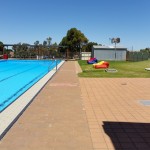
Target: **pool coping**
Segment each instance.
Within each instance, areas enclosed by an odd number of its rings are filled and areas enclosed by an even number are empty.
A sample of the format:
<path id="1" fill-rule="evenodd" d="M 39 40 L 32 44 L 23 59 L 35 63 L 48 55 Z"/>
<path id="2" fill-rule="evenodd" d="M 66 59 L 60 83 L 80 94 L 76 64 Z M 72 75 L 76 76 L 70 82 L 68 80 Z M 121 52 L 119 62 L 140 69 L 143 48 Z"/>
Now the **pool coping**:
<path id="1" fill-rule="evenodd" d="M 41 90 L 45 85 L 53 76 L 62 65 L 63 65 L 65 61 L 61 61 L 57 66 L 57 69 L 56 67 L 53 69 L 41 79 L 28 90 L 18 98 L 9 106 L 3 111 L 0 114 L 0 140 L 1 140 L 11 127 L 17 120 L 25 110 L 31 103 L 34 99 L 34 98 Z"/>

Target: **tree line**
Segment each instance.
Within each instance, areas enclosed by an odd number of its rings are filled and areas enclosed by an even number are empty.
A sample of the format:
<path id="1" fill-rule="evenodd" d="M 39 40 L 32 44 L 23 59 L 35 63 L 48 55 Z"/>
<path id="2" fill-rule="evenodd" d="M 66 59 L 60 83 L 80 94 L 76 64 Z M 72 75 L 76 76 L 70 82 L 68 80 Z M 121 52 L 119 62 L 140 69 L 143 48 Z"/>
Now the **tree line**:
<path id="1" fill-rule="evenodd" d="M 79 56 L 80 54 L 80 52 L 91 52 L 92 50 L 92 46 L 94 45 L 98 45 L 98 43 L 94 42 L 89 42 L 88 38 L 79 30 L 75 28 L 70 28 L 72 29 L 68 30 L 66 36 L 64 36 L 59 44 L 56 43 L 52 44 L 52 39 L 51 37 L 45 38 L 47 39 L 42 42 L 44 43 L 40 43 L 38 40 L 33 43 L 35 44 L 31 46 L 30 44 L 26 43 L 19 43 L 13 46 L 12 49 L 13 50 L 4 48 L 4 52 L 5 54 L 9 54 L 12 50 L 14 53 L 14 57 L 19 58 L 34 58 L 38 56 L 41 57 L 46 57 L 50 58 L 55 57 L 69 57 L 71 58 L 75 56 L 75 55 Z M 1 52 L 3 48 L 3 44 L 1 41 L 0 43 L 0 50 Z M 100 43 L 99 45 L 101 45 Z"/>
<path id="2" fill-rule="evenodd" d="M 66 36 L 64 36 L 59 44 L 56 43 L 52 44 L 52 39 L 51 37 L 45 38 L 47 39 L 42 42 L 44 43 L 40 43 L 38 40 L 34 42 L 34 46 L 30 46 L 30 44 L 26 43 L 19 43 L 13 46 L 12 49 L 7 49 L 4 47 L 3 49 L 3 42 L 0 41 L 0 55 L 2 55 L 2 52 L 9 55 L 13 50 L 14 54 L 14 57 L 19 58 L 34 58 L 37 56 L 41 57 L 45 57 L 52 58 L 53 56 L 58 57 L 68 57 L 72 58 L 75 56 L 80 56 L 80 53 L 83 52 L 91 52 L 92 50 L 93 45 L 102 45 L 95 42 L 90 42 L 86 36 L 79 30 L 75 28 L 72 28 L 68 30 Z M 147 52 L 149 55 L 150 58 L 150 48 L 140 49 L 141 52 Z"/>

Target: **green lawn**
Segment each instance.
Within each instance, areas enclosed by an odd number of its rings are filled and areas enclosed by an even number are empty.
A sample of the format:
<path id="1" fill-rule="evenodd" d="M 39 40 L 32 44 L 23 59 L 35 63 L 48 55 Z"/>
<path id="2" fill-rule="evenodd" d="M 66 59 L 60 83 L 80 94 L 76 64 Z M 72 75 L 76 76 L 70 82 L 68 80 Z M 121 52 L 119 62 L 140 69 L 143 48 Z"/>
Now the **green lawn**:
<path id="1" fill-rule="evenodd" d="M 118 72 L 105 72 L 105 69 L 95 69 L 92 64 L 87 64 L 87 61 L 81 60 L 78 61 L 78 62 L 82 69 L 82 73 L 78 73 L 79 77 L 95 77 L 118 78 L 122 77 L 135 78 L 150 78 L 150 71 L 146 71 L 145 68 L 150 68 L 150 60 L 142 61 L 138 62 L 120 61 L 108 61 L 110 65 L 109 68 L 112 68 L 117 69 Z"/>

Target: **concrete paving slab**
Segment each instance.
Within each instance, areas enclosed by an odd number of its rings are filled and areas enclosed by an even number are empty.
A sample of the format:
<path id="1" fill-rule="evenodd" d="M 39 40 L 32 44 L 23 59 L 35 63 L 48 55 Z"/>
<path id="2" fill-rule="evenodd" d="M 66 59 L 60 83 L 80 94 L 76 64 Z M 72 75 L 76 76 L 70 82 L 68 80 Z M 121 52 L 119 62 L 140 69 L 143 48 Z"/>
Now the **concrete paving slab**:
<path id="1" fill-rule="evenodd" d="M 150 100 L 150 79 L 148 78 L 98 78 L 78 78 L 76 74 L 82 70 L 75 61 L 67 61 L 59 71 L 46 85 L 10 130 L 0 142 L 0 150 L 7 150 L 11 149 L 26 150 L 34 149 L 39 150 L 109 150 L 122 150 L 126 149 L 130 150 L 146 150 L 150 149 L 149 138 L 150 140 L 150 111 L 149 107 L 140 104 L 139 100 Z"/>
<path id="2" fill-rule="evenodd" d="M 150 135 L 150 111 L 149 107 L 140 104 L 139 100 L 146 100 L 150 99 L 150 91 L 149 93 L 150 85 L 150 78 L 135 78 L 137 79 L 129 78 L 120 78 L 116 79 L 112 78 L 79 78 L 82 93 L 82 97 L 84 105 L 91 134 L 93 145 L 95 150 L 98 149 L 116 150 L 117 149 L 121 150 L 128 149 L 135 150 L 150 149 L 149 139 Z"/>
<path id="3" fill-rule="evenodd" d="M 24 149 L 28 150 L 32 149 L 41 150 L 48 150 L 52 149 L 57 150 L 92 150 L 93 148 L 92 142 L 88 125 L 86 117 L 85 112 L 82 108 L 81 94 L 79 82 L 76 72 L 75 61 L 71 62 L 66 62 L 55 75 L 46 85 L 42 90 L 35 98 L 26 110 L 8 132 L 1 141 L 0 146 L 1 150 L 7 149 L 7 150 L 11 149 L 20 150 Z"/>

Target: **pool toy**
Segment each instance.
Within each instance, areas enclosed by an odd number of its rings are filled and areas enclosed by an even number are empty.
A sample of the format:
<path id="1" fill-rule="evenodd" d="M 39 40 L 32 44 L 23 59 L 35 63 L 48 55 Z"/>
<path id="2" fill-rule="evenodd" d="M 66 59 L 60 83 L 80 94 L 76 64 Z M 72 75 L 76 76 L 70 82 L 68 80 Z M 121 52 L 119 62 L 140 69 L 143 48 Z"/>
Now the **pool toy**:
<path id="1" fill-rule="evenodd" d="M 94 68 L 96 69 L 100 69 L 101 68 L 105 69 L 109 67 L 109 63 L 105 61 L 101 61 L 101 62 L 94 64 L 93 65 Z"/>
<path id="2" fill-rule="evenodd" d="M 99 61 L 95 58 L 91 58 L 88 60 L 87 61 L 88 64 L 93 64 L 98 62 Z"/>

